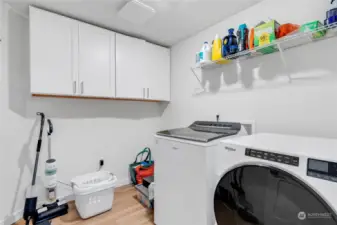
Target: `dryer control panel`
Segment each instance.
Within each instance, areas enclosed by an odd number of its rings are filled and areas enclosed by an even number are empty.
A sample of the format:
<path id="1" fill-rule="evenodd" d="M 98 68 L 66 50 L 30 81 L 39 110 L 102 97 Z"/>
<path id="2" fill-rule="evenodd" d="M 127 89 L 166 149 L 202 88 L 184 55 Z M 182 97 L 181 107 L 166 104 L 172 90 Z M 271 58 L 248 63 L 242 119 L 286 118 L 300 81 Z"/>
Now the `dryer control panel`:
<path id="1" fill-rule="evenodd" d="M 308 160 L 307 171 L 307 176 L 316 177 L 314 178 L 322 179 L 334 182 L 337 182 L 337 163 L 313 159 L 309 158 Z"/>
<path id="2" fill-rule="evenodd" d="M 249 148 L 246 148 L 245 153 L 246 156 L 254 157 L 255 158 L 259 158 L 265 160 L 271 161 L 294 166 L 299 166 L 299 157 L 292 156 L 288 155 L 281 154 L 270 152 L 263 151 Z"/>

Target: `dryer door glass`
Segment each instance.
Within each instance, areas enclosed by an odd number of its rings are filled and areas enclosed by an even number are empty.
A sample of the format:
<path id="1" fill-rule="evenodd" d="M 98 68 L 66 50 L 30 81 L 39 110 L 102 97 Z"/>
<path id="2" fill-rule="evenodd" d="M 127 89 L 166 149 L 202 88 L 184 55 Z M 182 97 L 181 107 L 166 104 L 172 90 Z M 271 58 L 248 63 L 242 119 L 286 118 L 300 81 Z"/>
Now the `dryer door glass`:
<path id="1" fill-rule="evenodd" d="M 215 214 L 218 225 L 323 225 L 336 225 L 335 215 L 331 209 L 314 191 L 301 181 L 290 174 L 281 170 L 274 168 L 258 166 L 244 166 L 235 169 L 225 174 L 218 184 L 215 192 L 214 203 Z"/>

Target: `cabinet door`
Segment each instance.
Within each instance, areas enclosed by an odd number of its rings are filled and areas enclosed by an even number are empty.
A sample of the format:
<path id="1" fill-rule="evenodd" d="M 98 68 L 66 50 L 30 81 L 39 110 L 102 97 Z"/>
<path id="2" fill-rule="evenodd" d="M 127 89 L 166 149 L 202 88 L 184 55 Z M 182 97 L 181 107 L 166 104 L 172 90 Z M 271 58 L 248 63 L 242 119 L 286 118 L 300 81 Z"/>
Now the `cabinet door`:
<path id="1" fill-rule="evenodd" d="M 138 39 L 119 34 L 116 34 L 116 98 L 126 98 L 143 99 L 145 96 L 145 91 L 144 80 L 146 76 L 146 64 L 145 57 L 147 57 L 147 53 L 143 50 L 145 50 L 145 41 Z"/>
<path id="2" fill-rule="evenodd" d="M 86 96 L 109 97 L 115 97 L 115 33 L 107 30 L 82 23 L 80 23 L 79 28 L 79 85 L 80 95 Z"/>
<path id="3" fill-rule="evenodd" d="M 75 81 L 76 69 L 73 65 L 76 60 L 77 55 L 75 55 L 78 25 L 76 21 L 51 13 L 38 9 L 30 7 L 30 29 L 31 79 L 31 92 L 40 94 L 73 95 L 76 91 L 76 86 Z"/>
<path id="4" fill-rule="evenodd" d="M 146 97 L 150 99 L 155 100 L 170 101 L 170 49 L 149 43 L 146 43 L 146 48 L 147 58 L 146 58 L 148 65 L 146 68 L 147 70 L 147 77 L 146 81 L 147 81 L 146 87 L 149 88 L 146 93 Z"/>

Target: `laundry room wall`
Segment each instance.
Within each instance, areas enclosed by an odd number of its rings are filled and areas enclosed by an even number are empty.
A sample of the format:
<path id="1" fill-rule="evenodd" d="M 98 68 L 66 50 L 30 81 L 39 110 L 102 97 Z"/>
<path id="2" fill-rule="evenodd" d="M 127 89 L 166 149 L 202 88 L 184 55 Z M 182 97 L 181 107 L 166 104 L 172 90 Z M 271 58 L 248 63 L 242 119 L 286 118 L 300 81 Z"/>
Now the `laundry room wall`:
<path id="1" fill-rule="evenodd" d="M 4 59 L 1 64 L 3 68 L 0 78 L 0 144 L 1 154 L 0 173 L 1 177 L 0 198 L 0 224 L 10 224 L 22 216 L 25 190 L 31 181 L 40 121 L 36 115 L 38 111 L 44 112 L 52 121 L 54 125 L 54 132 L 51 137 L 51 155 L 57 159 L 58 173 L 59 180 L 69 184 L 71 178 L 86 173 L 96 171 L 99 165 L 99 161 L 102 157 L 105 161 L 104 169 L 117 174 L 119 185 L 128 184 L 128 164 L 132 162 L 137 152 L 147 146 L 152 147 L 154 133 L 159 130 L 161 116 L 166 106 L 165 104 L 138 102 L 68 99 L 33 98 L 29 92 L 29 26 L 28 19 L 21 16 L 15 12 L 6 4 L 3 17 L 4 22 L 2 47 Z M 39 166 L 40 170 L 37 181 L 41 188 L 43 180 L 44 163 L 47 158 L 47 136 L 45 135 L 43 140 L 42 153 Z M 69 195 L 70 191 L 66 186 L 60 185 L 59 196 Z M 43 189 L 39 188 L 40 201 L 44 200 Z"/>
<path id="2" fill-rule="evenodd" d="M 290 74 L 293 79 L 291 85 L 282 64 L 279 53 L 272 54 L 243 61 L 238 65 L 234 63 L 218 69 L 208 70 L 204 72 L 196 71 L 202 82 L 203 86 L 207 89 L 206 93 L 200 93 L 200 85 L 191 71 L 191 67 L 195 65 L 195 55 L 201 48 L 204 41 L 211 42 L 217 33 L 222 37 L 228 34 L 228 29 L 233 27 L 237 29 L 240 24 L 247 23 L 250 28 L 263 20 L 270 18 L 276 19 L 281 23 L 294 23 L 301 24 L 319 19 L 323 21 L 330 1 L 326 0 L 282 0 L 266 0 L 229 18 L 173 46 L 171 53 L 171 66 L 172 102 L 164 113 L 163 120 L 164 128 L 173 128 L 190 125 L 194 120 L 215 120 L 217 113 L 222 121 L 233 121 L 252 120 L 256 122 L 256 132 L 271 132 L 288 134 L 337 138 L 337 65 L 336 61 L 337 43 L 335 38 L 285 51 L 285 58 L 288 64 Z M 238 66 L 243 71 L 241 76 L 237 75 Z M 253 75 L 261 78 L 252 83 Z"/>

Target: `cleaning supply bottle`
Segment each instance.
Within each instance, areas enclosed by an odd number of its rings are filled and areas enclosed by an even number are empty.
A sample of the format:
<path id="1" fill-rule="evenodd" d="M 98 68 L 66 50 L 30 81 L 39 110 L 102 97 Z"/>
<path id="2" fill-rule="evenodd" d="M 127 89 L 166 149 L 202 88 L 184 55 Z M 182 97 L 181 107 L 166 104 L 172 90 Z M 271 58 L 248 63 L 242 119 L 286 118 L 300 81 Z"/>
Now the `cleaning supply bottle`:
<path id="1" fill-rule="evenodd" d="M 215 37 L 214 42 L 213 40 L 212 53 L 212 61 L 216 61 L 221 59 L 222 57 L 222 46 L 221 41 L 222 43 L 221 38 L 220 40 L 218 33 Z"/>
<path id="2" fill-rule="evenodd" d="M 238 29 L 237 33 L 238 43 L 238 51 L 240 52 L 248 49 L 248 35 L 249 31 L 246 24 L 241 24 Z"/>
<path id="3" fill-rule="evenodd" d="M 200 63 L 200 52 L 196 52 L 196 56 L 195 63 L 198 64 Z"/>
<path id="4" fill-rule="evenodd" d="M 210 45 L 209 46 L 208 42 L 204 42 L 203 46 L 202 47 L 199 55 L 199 59 L 200 63 L 203 63 L 211 61 L 211 57 L 212 51 Z"/>
<path id="5" fill-rule="evenodd" d="M 228 37 L 228 41 L 229 53 L 230 55 L 233 54 L 237 53 L 238 49 L 238 45 L 237 38 L 234 34 L 234 29 L 232 28 L 228 30 L 229 34 Z"/>
<path id="6" fill-rule="evenodd" d="M 329 9 L 326 13 L 326 20 L 324 22 L 325 25 L 328 25 L 333 24 L 337 22 L 337 0 L 331 0 L 331 5 Z"/>
<path id="7" fill-rule="evenodd" d="M 224 37 L 222 43 L 222 57 L 225 57 L 229 55 L 229 44 L 228 46 L 229 41 L 229 37 L 228 35 Z"/>
<path id="8" fill-rule="evenodd" d="M 250 50 L 254 49 L 254 37 L 255 39 L 254 35 L 255 35 L 254 29 L 253 27 L 250 31 L 249 36 L 249 48 Z"/>

